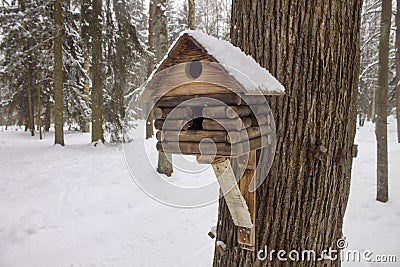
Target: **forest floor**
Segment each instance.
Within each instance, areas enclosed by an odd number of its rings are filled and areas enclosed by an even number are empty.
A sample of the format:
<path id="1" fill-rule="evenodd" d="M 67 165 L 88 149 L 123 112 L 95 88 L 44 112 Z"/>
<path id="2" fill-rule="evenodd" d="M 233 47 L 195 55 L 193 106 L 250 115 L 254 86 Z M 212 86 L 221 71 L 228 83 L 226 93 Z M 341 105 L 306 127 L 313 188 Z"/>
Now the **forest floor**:
<path id="1" fill-rule="evenodd" d="M 0 267 L 109 266 L 127 267 L 136 266 L 211 266 L 215 242 L 206 235 L 217 219 L 217 203 L 196 209 L 181 209 L 164 205 L 147 196 L 133 181 L 126 166 L 122 145 L 99 145 L 95 147 L 89 144 L 90 138 L 89 134 L 65 132 L 66 147 L 53 146 L 53 134 L 49 134 L 41 141 L 18 128 L 10 128 L 6 131 L 0 127 Z M 396 141 L 395 123 L 392 119 L 389 126 L 390 202 L 383 204 L 375 201 L 375 154 L 376 145 L 373 125 L 369 124 L 358 130 L 356 141 L 359 145 L 359 156 L 354 160 L 350 200 L 345 217 L 344 233 L 349 244 L 348 249 L 371 250 L 375 254 L 396 255 L 398 264 L 400 260 L 400 156 L 400 146 Z M 214 179 L 211 169 L 204 169 L 202 174 L 190 176 L 177 170 L 169 180 L 179 185 L 194 186 Z M 155 139 L 143 141 L 144 130 L 142 122 L 138 122 L 135 143 L 145 143 L 151 164 L 156 165 Z M 147 157 L 141 154 L 135 159 L 139 165 L 143 162 L 143 169 L 139 170 L 139 175 L 156 175 L 155 169 L 145 169 Z M 360 263 L 344 263 L 343 266 L 399 266 L 394 264 L 383 265 Z M 174 163 L 186 164 L 187 158 L 175 157 Z M 213 188 L 213 193 L 218 195 L 218 188 Z"/>

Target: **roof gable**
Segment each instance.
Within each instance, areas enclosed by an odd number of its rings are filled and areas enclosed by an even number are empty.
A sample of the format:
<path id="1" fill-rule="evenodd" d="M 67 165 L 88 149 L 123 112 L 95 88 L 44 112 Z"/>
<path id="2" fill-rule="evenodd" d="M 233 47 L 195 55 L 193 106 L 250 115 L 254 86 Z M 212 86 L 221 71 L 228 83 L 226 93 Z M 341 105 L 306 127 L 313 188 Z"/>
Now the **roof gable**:
<path id="1" fill-rule="evenodd" d="M 191 62 L 195 58 L 200 61 L 211 62 L 217 64 L 226 77 L 230 80 L 246 95 L 280 95 L 284 94 L 284 88 L 267 70 L 263 68 L 250 56 L 246 55 L 243 51 L 226 41 L 220 40 L 201 32 L 197 31 L 188 30 L 181 33 L 180 35 L 171 46 L 164 58 L 156 68 L 145 83 L 142 98 L 147 99 L 154 93 L 155 88 L 154 83 L 160 84 L 167 75 L 163 74 L 162 77 L 155 78 L 156 74 L 161 72 L 168 73 L 168 69 L 179 64 Z"/>

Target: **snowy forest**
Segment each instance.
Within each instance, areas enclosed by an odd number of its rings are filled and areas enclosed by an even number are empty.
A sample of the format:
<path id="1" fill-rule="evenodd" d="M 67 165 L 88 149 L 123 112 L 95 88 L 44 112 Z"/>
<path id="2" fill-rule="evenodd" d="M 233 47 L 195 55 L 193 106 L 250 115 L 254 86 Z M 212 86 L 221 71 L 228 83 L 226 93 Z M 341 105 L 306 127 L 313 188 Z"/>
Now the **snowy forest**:
<path id="1" fill-rule="evenodd" d="M 0 0 L 0 234 L 0 267 L 51 266 L 385 266 L 396 266 L 400 260 L 400 196 L 399 192 L 400 124 L 400 0 L 324 1 L 199 0 Z M 171 154 L 157 148 L 166 137 L 158 124 L 166 111 L 141 100 L 143 92 L 173 55 L 182 38 L 195 38 L 201 44 L 201 34 L 239 49 L 285 86 L 284 96 L 266 94 L 262 97 L 273 117 L 273 141 L 266 139 L 273 148 L 269 155 L 261 144 L 253 154 L 259 165 L 252 175 L 265 175 L 257 190 L 243 193 L 242 182 L 237 181 L 240 200 L 253 197 L 255 204 L 243 203 L 253 222 L 249 246 L 243 249 L 242 228 L 237 224 L 226 194 L 215 178 L 217 157 L 204 168 L 196 153 Z M 215 196 L 215 201 L 185 209 L 156 197 L 147 190 L 139 176 L 147 179 L 162 180 L 183 188 L 201 188 L 212 184 L 209 194 Z M 261 121 L 244 127 L 246 134 L 262 135 Z M 303 249 L 311 250 L 322 257 L 313 260 L 301 259 Z M 200 52 L 211 54 L 213 43 L 206 43 Z M 226 158 L 237 172 L 240 160 Z M 329 247 L 339 250 L 337 259 L 327 252 Z M 249 65 L 239 65 L 244 73 L 252 71 Z M 236 108 L 239 118 L 255 115 L 254 111 L 242 116 Z M 229 133 L 223 132 L 220 137 L 228 142 Z M 188 91 L 182 97 L 201 94 Z M 301 251 L 293 261 L 293 250 Z M 243 177 L 250 171 L 248 162 Z M 201 151 L 201 139 L 196 149 Z M 212 60 L 222 58 L 213 54 Z"/>
<path id="2" fill-rule="evenodd" d="M 99 8 L 99 20 L 95 22 L 91 1 L 61 1 L 61 25 L 57 25 L 54 17 L 55 7 L 53 1 L 2 1 L 1 16 L 1 84 L 1 125 L 20 125 L 34 137 L 36 130 L 48 132 L 54 119 L 51 114 L 57 114 L 55 84 L 56 58 L 62 54 L 62 88 L 63 96 L 60 100 L 62 106 L 64 122 L 72 129 L 88 132 L 93 113 L 100 112 L 100 131 L 104 131 L 105 140 L 113 143 L 122 141 L 121 131 L 127 105 L 135 95 L 135 91 L 145 80 L 149 74 L 148 67 L 152 66 L 164 56 L 157 52 L 172 43 L 183 29 L 187 29 L 187 4 L 170 1 L 151 2 L 154 7 L 149 7 L 146 1 L 105 1 Z M 219 38 L 229 39 L 230 5 L 227 1 L 198 1 L 196 23 L 198 29 Z M 56 53 L 56 32 L 58 26 L 62 31 L 62 49 Z M 100 88 L 94 88 L 94 71 L 99 71 Z M 99 90 L 100 106 L 92 105 L 94 99 L 92 94 Z M 93 51 L 101 52 L 99 60 Z M 149 23 L 153 24 L 152 30 L 149 34 Z M 99 28 L 98 36 L 94 31 L 95 27 Z M 99 61 L 99 68 L 96 67 L 95 60 Z M 97 135 L 103 141 L 103 133 Z M 167 40 L 162 40 L 163 36 L 167 36 Z"/>

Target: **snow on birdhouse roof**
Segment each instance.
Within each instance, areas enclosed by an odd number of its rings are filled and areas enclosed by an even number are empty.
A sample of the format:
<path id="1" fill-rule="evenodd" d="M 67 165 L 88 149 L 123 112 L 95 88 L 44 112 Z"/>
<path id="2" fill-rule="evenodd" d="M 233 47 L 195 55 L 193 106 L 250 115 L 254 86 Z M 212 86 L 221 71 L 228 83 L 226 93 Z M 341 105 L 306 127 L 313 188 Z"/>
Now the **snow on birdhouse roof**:
<path id="1" fill-rule="evenodd" d="M 181 33 L 181 37 L 186 34 L 194 38 L 198 43 L 202 45 L 209 55 L 216 59 L 221 65 L 223 65 L 230 75 L 238 81 L 245 89 L 248 93 L 259 90 L 263 93 L 268 94 L 268 93 L 283 94 L 285 90 L 284 86 L 272 75 L 266 69 L 262 67 L 250 56 L 245 54 L 240 48 L 236 47 L 229 42 L 222 40 L 216 38 L 199 31 L 187 30 Z"/>
<path id="2" fill-rule="evenodd" d="M 144 85 L 140 88 L 141 92 L 141 98 L 147 99 L 149 92 L 146 92 L 146 87 L 158 72 L 163 69 L 168 65 L 171 53 L 173 52 L 178 45 L 180 40 L 185 36 L 190 38 L 196 42 L 206 53 L 224 68 L 227 73 L 237 81 L 243 88 L 244 93 L 250 95 L 280 95 L 284 94 L 285 90 L 284 86 L 267 70 L 259 65 L 251 56 L 247 55 L 239 48 L 224 40 L 220 40 L 216 38 L 199 31 L 185 30 L 179 36 L 173 43 L 167 53 L 149 77 Z"/>

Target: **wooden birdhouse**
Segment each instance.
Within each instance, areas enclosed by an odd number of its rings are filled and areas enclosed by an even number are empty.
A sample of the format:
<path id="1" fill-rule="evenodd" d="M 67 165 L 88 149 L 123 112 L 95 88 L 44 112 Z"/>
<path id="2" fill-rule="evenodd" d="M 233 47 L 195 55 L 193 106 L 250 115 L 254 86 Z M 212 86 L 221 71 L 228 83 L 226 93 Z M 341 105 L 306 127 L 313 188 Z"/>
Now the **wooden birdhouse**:
<path id="1" fill-rule="evenodd" d="M 256 171 L 256 150 L 268 146 L 274 146 L 274 121 L 264 96 L 284 95 L 284 88 L 271 74 L 238 48 L 229 43 L 196 31 L 184 31 L 171 47 L 168 53 L 146 82 L 141 93 L 141 100 L 154 103 L 155 128 L 157 129 L 157 150 L 165 153 L 195 155 L 199 163 L 212 165 L 234 222 L 238 229 L 238 241 L 242 248 L 254 250 L 255 240 L 256 200 L 254 176 Z M 236 158 L 242 175 L 238 185 L 229 158 Z"/>

